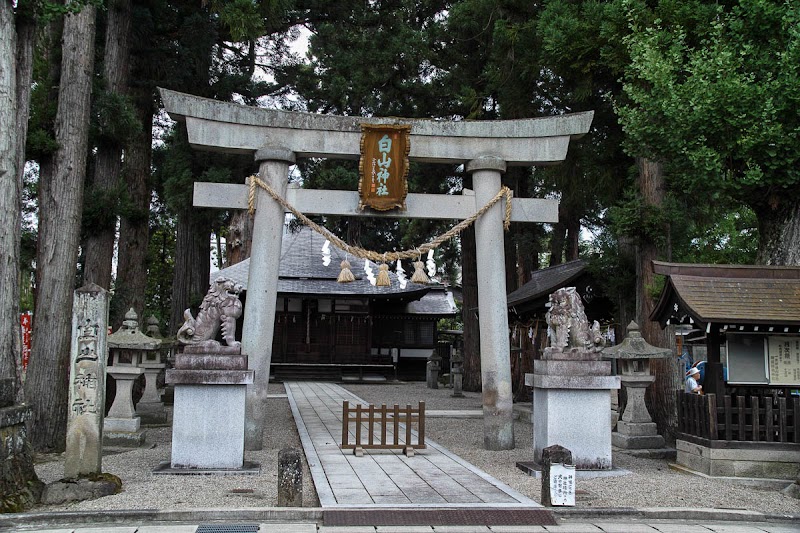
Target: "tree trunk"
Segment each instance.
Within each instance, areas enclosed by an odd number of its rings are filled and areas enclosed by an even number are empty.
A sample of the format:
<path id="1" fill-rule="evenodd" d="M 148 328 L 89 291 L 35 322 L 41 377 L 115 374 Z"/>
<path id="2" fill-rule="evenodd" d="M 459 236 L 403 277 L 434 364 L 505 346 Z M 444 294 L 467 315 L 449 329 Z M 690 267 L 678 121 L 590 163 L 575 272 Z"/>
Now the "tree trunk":
<path id="1" fill-rule="evenodd" d="M 176 333 L 184 321 L 183 314 L 185 309 L 199 305 L 209 288 L 210 263 L 210 225 L 207 218 L 199 210 L 189 207 L 181 212 L 178 217 L 174 277 L 172 297 L 171 317 L 169 327 L 171 333 Z"/>
<path id="2" fill-rule="evenodd" d="M 40 202 L 39 237 L 36 259 L 40 282 L 37 293 L 32 338 L 32 350 L 26 385 L 26 397 L 35 400 L 30 426 L 32 443 L 38 451 L 64 451 L 67 414 L 68 365 L 71 340 L 72 294 L 74 288 L 88 144 L 94 51 L 95 21 L 95 7 L 89 4 L 84 6 L 80 12 L 65 17 L 62 45 L 62 70 L 55 130 L 58 148 L 54 157 L 52 179 L 40 181 L 39 198 Z"/>
<path id="3" fill-rule="evenodd" d="M 571 261 L 579 259 L 579 245 L 581 225 L 580 222 L 580 218 L 574 215 L 574 213 L 570 213 L 570 215 L 566 222 L 567 236 L 565 240 L 565 251 L 566 261 Z"/>
<path id="4" fill-rule="evenodd" d="M 13 404 L 20 404 L 24 398 L 21 385 L 21 347 L 19 315 L 21 214 L 22 181 L 29 101 L 32 58 L 33 21 L 20 17 L 16 20 L 21 30 L 18 34 L 11 2 L 3 2 L 0 6 L 0 133 L 0 193 L 0 379 L 10 382 L 12 389 L 12 398 L 4 398 L 0 406 L 13 417 L 13 409 L 5 409 L 7 400 L 14 399 Z M 21 511 L 38 501 L 43 486 L 34 469 L 33 456 L 25 425 L 5 422 L 3 426 L 0 447 L 3 464 L 0 475 L 0 513 Z"/>
<path id="5" fill-rule="evenodd" d="M 651 321 L 649 317 L 655 305 L 655 299 L 651 293 L 656 281 L 651 262 L 663 256 L 654 238 L 642 238 L 637 247 L 637 322 L 640 326 L 642 336 L 652 345 L 665 348 L 674 348 L 674 338 L 669 329 L 662 329 L 658 323 Z M 672 358 L 651 361 L 651 371 L 655 377 L 655 381 L 648 389 L 648 407 L 660 433 L 670 442 L 674 442 L 674 433 L 677 427 L 677 412 L 675 402 L 675 391 L 681 387 L 682 379 Z M 665 193 L 662 163 L 640 157 L 637 161 L 639 169 L 638 182 L 640 194 L 645 205 L 657 208 L 662 206 Z M 664 227 L 665 243 L 669 241 L 669 227 Z"/>
<path id="6" fill-rule="evenodd" d="M 20 201 L 22 197 L 24 172 L 26 160 L 25 149 L 30 111 L 31 90 L 33 75 L 34 47 L 36 40 L 37 25 L 35 18 L 17 13 L 16 18 L 16 101 L 17 105 L 16 118 L 16 133 L 17 183 L 19 193 L 18 202 L 18 215 L 21 211 Z M 16 379 L 18 379 L 17 402 L 24 403 L 24 389 L 21 385 L 21 341 L 19 328 L 15 327 L 11 338 L 15 344 Z M 17 306 L 15 313 L 19 313 L 19 307 L 21 284 L 19 260 L 15 262 L 19 281 L 16 285 L 17 293 L 14 300 Z M 14 257 L 19 258 L 20 247 L 18 234 L 16 255 Z M 15 227 L 19 228 L 19 219 Z"/>
<path id="7" fill-rule="evenodd" d="M 91 199 L 99 205 L 86 206 L 91 213 L 91 226 L 88 230 L 84 245 L 84 283 L 93 282 L 107 290 L 111 288 L 113 258 L 118 202 L 118 191 L 122 162 L 122 146 L 119 141 L 106 138 L 100 138 L 91 187 L 87 194 L 87 199 Z M 103 77 L 107 93 L 126 94 L 128 83 L 129 41 L 131 18 L 131 0 L 112 0 L 108 2 Z"/>
<path id="8" fill-rule="evenodd" d="M 10 2 L 3 2 L 0 6 L 0 133 L 0 176 L 0 378 L 14 377 L 15 396 L 20 383 L 17 361 L 20 351 L 19 308 L 19 285 L 20 225 L 20 206 L 22 185 L 18 154 L 20 147 L 24 142 L 24 137 L 17 139 L 17 88 L 16 73 L 17 44 L 13 10 Z"/>
<path id="9" fill-rule="evenodd" d="M 229 234 L 227 242 L 228 258 L 226 266 L 234 265 L 250 257 L 251 253 L 252 238 L 253 218 L 246 210 L 234 211 L 229 228 Z"/>
<path id="10" fill-rule="evenodd" d="M 796 266 L 800 264 L 800 192 L 794 191 L 793 193 L 780 195 L 775 194 L 771 196 L 766 204 L 754 206 L 758 221 L 759 235 L 759 245 L 757 259 L 758 263 L 766 265 L 787 266 Z"/>
<path id="11" fill-rule="evenodd" d="M 478 314 L 478 294 L 475 237 L 474 227 L 472 226 L 461 232 L 462 272 L 462 305 L 463 339 L 464 344 L 463 351 L 464 362 L 463 367 L 463 389 L 467 391 L 482 391 L 480 355 L 480 324 Z"/>
<path id="12" fill-rule="evenodd" d="M 558 222 L 553 226 L 550 243 L 550 253 L 549 266 L 562 265 L 567 235 L 567 221 L 569 214 L 565 205 L 561 202 L 558 209 Z"/>
<path id="13" fill-rule="evenodd" d="M 110 323 L 115 329 L 119 328 L 128 309 L 133 308 L 139 316 L 144 318 L 147 281 L 147 259 L 149 239 L 150 180 L 152 157 L 152 121 L 153 117 L 152 100 L 149 89 L 142 89 L 142 95 L 137 99 L 138 115 L 142 127 L 131 140 L 126 149 L 125 172 L 127 187 L 127 206 L 120 218 L 120 227 L 117 275 L 115 285 L 115 297 L 119 303 L 113 307 Z"/>

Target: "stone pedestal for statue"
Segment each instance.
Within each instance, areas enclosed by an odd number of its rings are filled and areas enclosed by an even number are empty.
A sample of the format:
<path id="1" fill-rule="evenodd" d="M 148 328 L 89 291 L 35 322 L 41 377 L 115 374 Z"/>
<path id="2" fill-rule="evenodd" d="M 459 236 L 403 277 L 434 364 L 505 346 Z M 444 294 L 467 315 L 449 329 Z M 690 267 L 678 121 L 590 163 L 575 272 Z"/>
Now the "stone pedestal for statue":
<path id="1" fill-rule="evenodd" d="M 167 371 L 166 381 L 174 386 L 173 432 L 170 467 L 174 470 L 241 470 L 244 464 L 244 431 L 246 386 L 253 383 L 254 372 L 247 369 L 247 355 L 224 355 L 209 353 L 184 353 L 176 356 L 175 368 Z"/>
<path id="2" fill-rule="evenodd" d="M 551 347 L 544 349 L 543 359 L 534 361 L 534 374 L 526 374 L 526 385 L 533 386 L 532 415 L 534 459 L 540 463 L 543 450 L 551 445 L 560 445 L 572 451 L 575 467 L 580 470 L 608 470 L 612 468 L 610 400 L 610 391 L 620 387 L 619 377 L 611 376 L 611 362 L 601 360 L 595 344 L 600 341 L 598 333 L 589 329 L 579 296 L 573 287 L 557 291 L 550 296 L 551 308 L 547 315 Z"/>
<path id="3" fill-rule="evenodd" d="M 201 305 L 201 311 L 197 318 L 192 317 L 188 310 L 185 314 L 187 321 L 178 333 L 178 341 L 186 345 L 183 352 L 175 356 L 175 368 L 167 370 L 166 383 L 174 386 L 174 399 L 171 461 L 159 466 L 154 473 L 192 474 L 197 473 L 259 473 L 258 465 L 244 462 L 246 389 L 254 380 L 254 370 L 248 370 L 248 356 L 241 354 L 241 345 L 234 340 L 236 319 L 241 315 L 241 302 L 237 299 L 241 288 L 228 279 L 218 278 Z M 214 340 L 221 327 L 226 346 Z"/>
<path id="4" fill-rule="evenodd" d="M 630 450 L 653 450 L 665 448 L 665 440 L 657 431 L 656 425 L 652 420 L 645 403 L 645 393 L 647 388 L 656 378 L 650 374 L 649 359 L 668 357 L 672 351 L 655 347 L 646 342 L 639 332 L 639 327 L 634 321 L 628 325 L 626 338 L 619 345 L 603 349 L 603 358 L 615 359 L 620 373 L 621 384 L 625 387 L 627 394 L 627 403 L 621 418 L 616 427 L 617 431 L 612 434 L 612 442 L 615 447 Z"/>

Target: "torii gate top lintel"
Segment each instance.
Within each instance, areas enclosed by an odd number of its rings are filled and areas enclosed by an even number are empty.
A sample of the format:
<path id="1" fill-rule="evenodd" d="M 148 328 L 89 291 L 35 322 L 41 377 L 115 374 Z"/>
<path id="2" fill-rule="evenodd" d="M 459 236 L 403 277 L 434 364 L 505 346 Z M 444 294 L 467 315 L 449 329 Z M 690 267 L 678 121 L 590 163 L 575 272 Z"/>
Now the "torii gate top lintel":
<path id="1" fill-rule="evenodd" d="M 563 161 L 570 141 L 587 133 L 593 118 L 593 112 L 586 112 L 528 119 L 485 121 L 442 121 L 430 119 L 419 119 L 340 116 L 267 109 L 208 99 L 165 89 L 159 89 L 165 108 L 173 119 L 186 121 L 190 142 L 195 148 L 233 153 L 253 153 L 265 146 L 282 146 L 302 157 L 358 159 L 362 124 L 410 124 L 412 141 L 409 159 L 423 162 L 460 163 L 472 160 L 475 155 L 488 152 L 514 166 L 548 165 Z"/>

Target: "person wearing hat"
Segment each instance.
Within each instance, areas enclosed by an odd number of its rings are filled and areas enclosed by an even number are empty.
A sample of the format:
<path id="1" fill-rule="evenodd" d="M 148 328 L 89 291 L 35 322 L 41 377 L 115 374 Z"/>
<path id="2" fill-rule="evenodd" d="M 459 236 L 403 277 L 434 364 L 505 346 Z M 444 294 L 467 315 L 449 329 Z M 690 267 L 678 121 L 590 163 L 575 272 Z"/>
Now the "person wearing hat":
<path id="1" fill-rule="evenodd" d="M 697 378 L 699 377 L 700 371 L 696 367 L 692 367 L 686 372 L 686 376 L 685 381 L 686 387 L 685 389 L 687 393 L 693 393 L 702 394 L 702 386 L 698 383 Z"/>

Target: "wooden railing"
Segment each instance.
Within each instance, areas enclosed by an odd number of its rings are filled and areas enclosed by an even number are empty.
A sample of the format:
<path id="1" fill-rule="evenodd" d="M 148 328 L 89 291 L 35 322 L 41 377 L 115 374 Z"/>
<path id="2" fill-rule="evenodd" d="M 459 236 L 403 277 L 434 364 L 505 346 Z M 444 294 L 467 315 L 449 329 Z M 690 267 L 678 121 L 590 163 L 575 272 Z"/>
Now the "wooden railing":
<path id="1" fill-rule="evenodd" d="M 788 397 L 727 395 L 722 396 L 720 402 L 715 394 L 699 395 L 677 391 L 678 429 L 679 433 L 710 440 L 793 443 L 800 443 L 800 397 L 795 396 Z"/>
<path id="2" fill-rule="evenodd" d="M 373 405 L 366 406 L 358 404 L 354 407 L 350 406 L 348 401 L 343 401 L 342 434 L 341 449 L 353 449 L 356 456 L 363 456 L 363 449 L 400 449 L 408 456 L 414 456 L 414 449 L 425 449 L 425 402 L 420 401 L 417 408 L 413 408 L 408 404 L 402 409 L 396 404 L 389 409 L 384 403 L 380 408 Z M 412 425 L 417 424 L 417 442 L 413 443 Z M 355 424 L 354 433 L 354 442 L 350 442 L 350 424 Z M 403 425 L 405 438 L 401 439 L 401 424 Z"/>

